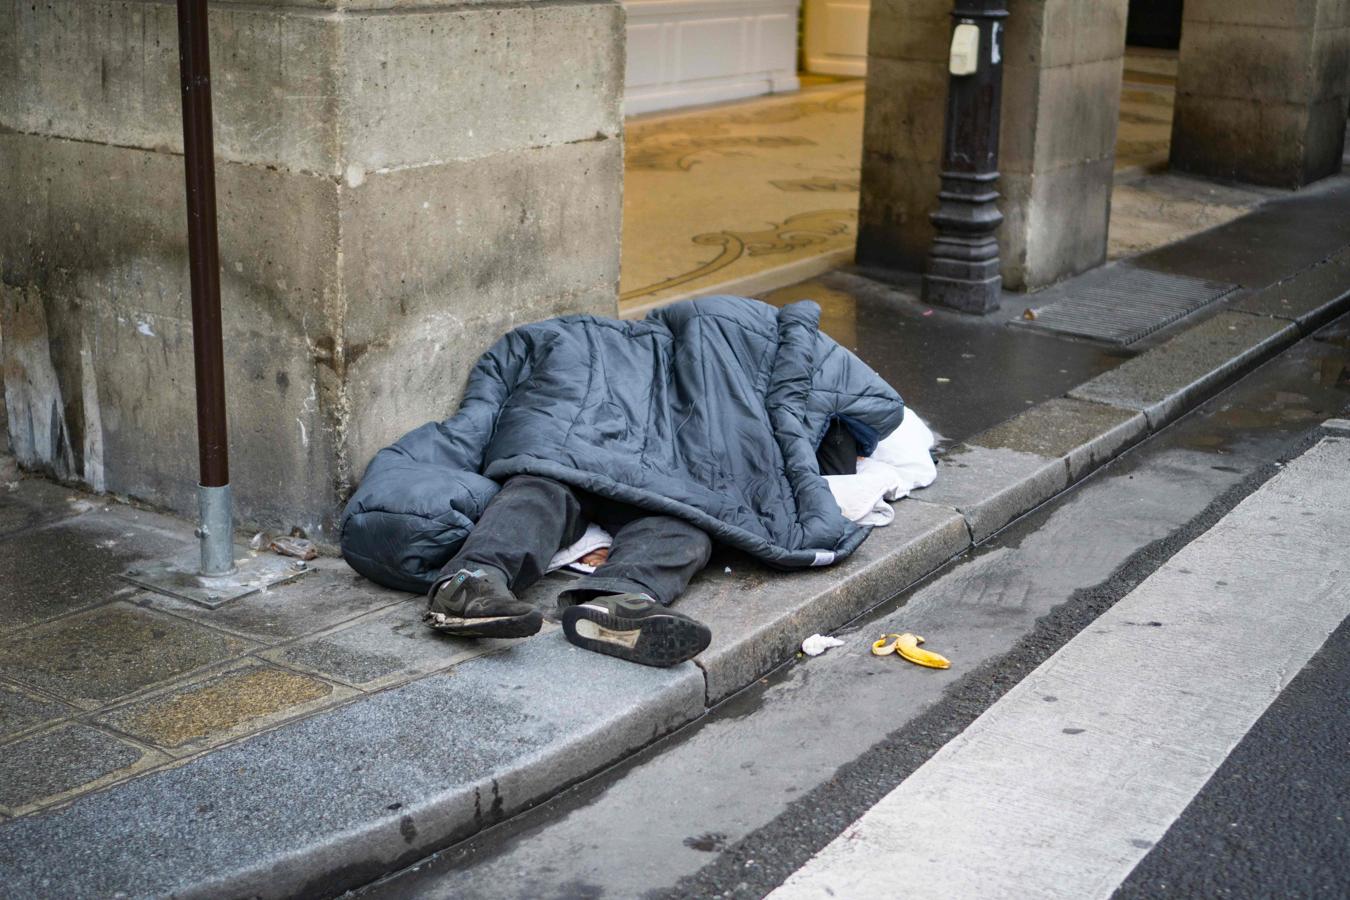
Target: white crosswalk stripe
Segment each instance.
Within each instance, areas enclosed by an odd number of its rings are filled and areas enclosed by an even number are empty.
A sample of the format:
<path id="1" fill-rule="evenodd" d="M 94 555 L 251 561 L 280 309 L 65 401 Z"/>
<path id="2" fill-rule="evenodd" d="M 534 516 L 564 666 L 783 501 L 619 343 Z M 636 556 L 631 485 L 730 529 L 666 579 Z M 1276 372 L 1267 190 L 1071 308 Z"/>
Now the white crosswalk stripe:
<path id="1" fill-rule="evenodd" d="M 1350 558 L 1342 537 L 1350 531 L 1350 508 L 1335 499 L 1350 496 L 1350 439 L 1329 437 L 1294 462 L 1062 648 L 770 895 L 776 899 L 894 897 L 899 890 L 919 890 L 954 897 L 1107 897 L 1162 835 L 1276 697 L 1350 612 Z"/>

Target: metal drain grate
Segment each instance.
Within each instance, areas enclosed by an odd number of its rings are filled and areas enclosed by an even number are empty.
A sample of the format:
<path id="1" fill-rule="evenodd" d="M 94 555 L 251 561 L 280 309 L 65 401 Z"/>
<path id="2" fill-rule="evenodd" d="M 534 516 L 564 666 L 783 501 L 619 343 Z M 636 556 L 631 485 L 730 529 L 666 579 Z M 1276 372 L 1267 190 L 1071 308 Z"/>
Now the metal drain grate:
<path id="1" fill-rule="evenodd" d="M 1049 289 L 1037 297 L 1036 319 L 1019 323 L 1030 327 L 1126 345 L 1136 341 L 1231 293 L 1238 285 L 1164 273 L 1118 264 L 1099 269 Z"/>

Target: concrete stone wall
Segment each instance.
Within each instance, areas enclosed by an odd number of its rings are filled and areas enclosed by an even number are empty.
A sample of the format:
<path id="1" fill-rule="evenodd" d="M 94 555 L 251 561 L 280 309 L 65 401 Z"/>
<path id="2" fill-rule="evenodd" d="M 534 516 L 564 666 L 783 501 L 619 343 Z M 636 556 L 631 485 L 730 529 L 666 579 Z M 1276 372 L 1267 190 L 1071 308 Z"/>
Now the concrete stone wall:
<path id="1" fill-rule="evenodd" d="M 1187 0 L 1184 13 L 1170 164 L 1180 170 L 1227 179 L 1295 188 L 1340 171 L 1350 90 L 1350 0 Z"/>
<path id="2" fill-rule="evenodd" d="M 615 312 L 622 182 L 623 13 L 617 2 L 439 2 L 435 0 L 221 0 L 210 4 L 227 391 L 237 515 L 247 526 L 299 527 L 329 540 L 340 504 L 374 452 L 412 426 L 453 412 L 472 362 L 500 333 L 514 325 L 564 312 Z M 175 7 L 150 0 L 4 0 L 0 14 L 0 117 L 0 341 L 11 444 L 25 466 L 181 511 L 195 509 L 196 456 Z"/>
<path id="3" fill-rule="evenodd" d="M 1011 0 L 1002 46 L 1004 59 L 999 201 L 1005 220 L 1000 232 L 1003 281 L 1009 289 L 1035 289 L 1097 265 L 1105 259 L 1115 140 L 1122 78 L 1127 0 Z M 950 0 L 876 0 L 872 3 L 857 257 L 863 265 L 921 270 L 934 234 L 928 215 L 936 208 L 948 80 L 947 67 L 952 5 Z"/>
<path id="4" fill-rule="evenodd" d="M 939 186 L 948 81 L 947 67 L 951 29 L 952 0 L 872 0 L 870 10 L 864 133 L 858 229 L 857 258 L 862 265 L 921 271 L 935 233 L 928 216 L 935 210 Z"/>
<path id="5" fill-rule="evenodd" d="M 1000 139 L 1000 207 L 1004 215 L 1000 239 L 1004 287 L 1015 290 L 1040 288 L 1105 262 L 1124 56 L 1128 0 L 1010 0 L 1004 59 L 1003 117 Z"/>

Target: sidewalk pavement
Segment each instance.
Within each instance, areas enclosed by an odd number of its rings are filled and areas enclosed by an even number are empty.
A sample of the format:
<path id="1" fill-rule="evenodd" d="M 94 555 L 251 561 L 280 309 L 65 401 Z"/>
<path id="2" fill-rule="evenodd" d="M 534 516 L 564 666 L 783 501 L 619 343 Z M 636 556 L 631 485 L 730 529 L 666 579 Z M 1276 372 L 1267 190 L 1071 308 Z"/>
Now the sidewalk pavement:
<path id="1" fill-rule="evenodd" d="M 117 575 L 139 563 L 196 552 L 190 523 L 0 471 L 0 587 L 6 599 L 0 632 L 0 862 L 5 897 L 331 895 L 407 864 L 540 801 L 681 726 L 793 655 L 803 637 L 837 628 L 964 552 L 1350 306 L 1350 179 L 1335 179 L 1234 222 L 1130 261 L 1133 267 L 1238 283 L 1239 289 L 1214 305 L 1122 352 L 1009 325 L 1026 300 L 1010 295 L 1005 315 L 990 322 L 927 309 L 907 291 L 843 272 L 770 296 L 775 303 L 806 293 L 824 300 L 826 326 L 853 330 L 847 338 L 946 438 L 938 483 L 899 506 L 894 525 L 876 530 L 855 555 L 836 567 L 781 575 L 734 553 L 721 552 L 679 606 L 712 626 L 714 644 L 694 662 L 669 670 L 644 669 L 573 648 L 553 625 L 525 641 L 455 641 L 420 626 L 421 599 L 374 587 L 334 559 L 320 559 L 300 580 L 210 611 L 134 588 Z M 549 610 L 564 576 L 552 576 L 529 597 Z"/>

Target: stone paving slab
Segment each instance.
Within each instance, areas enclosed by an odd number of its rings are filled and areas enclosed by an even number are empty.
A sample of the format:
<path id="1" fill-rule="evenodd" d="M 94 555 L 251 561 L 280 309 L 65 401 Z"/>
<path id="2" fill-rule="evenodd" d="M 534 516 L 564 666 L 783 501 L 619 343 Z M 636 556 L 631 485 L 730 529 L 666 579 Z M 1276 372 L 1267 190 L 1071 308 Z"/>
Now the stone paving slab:
<path id="1" fill-rule="evenodd" d="M 0 809 L 11 814 L 21 814 L 42 805 L 56 802 L 77 791 L 85 790 L 164 762 L 167 758 L 152 749 L 140 747 L 95 728 L 73 723 L 7 744 L 0 755 Z"/>
<path id="2" fill-rule="evenodd" d="M 1008 421 L 971 439 L 969 444 L 994 449 L 1002 448 L 1066 460 L 1069 481 L 1073 482 L 1117 455 L 1125 448 L 1143 437 L 1149 429 L 1144 414 L 1102 404 L 1070 398 L 1057 398 L 1038 405 Z"/>
<path id="3" fill-rule="evenodd" d="M 1235 310 L 1293 321 L 1305 332 L 1327 320 L 1350 304 L 1350 249 L 1345 249 L 1318 264 L 1290 276 L 1264 289 L 1247 296 L 1233 306 Z"/>
<path id="4" fill-rule="evenodd" d="M 43 697 L 12 684 L 0 683 L 0 740 L 5 740 L 46 724 L 66 718 L 80 711 L 76 708 L 52 699 Z"/>
<path id="5" fill-rule="evenodd" d="M 473 658 L 521 645 L 519 640 L 458 638 L 433 632 L 420 621 L 427 604 L 421 597 L 412 597 L 403 602 L 290 644 L 262 652 L 263 658 L 365 690 L 377 689 L 443 670 Z M 557 625 L 547 624 L 543 633 L 557 629 Z"/>
<path id="6" fill-rule="evenodd" d="M 54 621 L 0 640 L 0 676 L 62 698 L 88 710 L 197 670 L 235 657 L 253 648 L 251 643 L 162 614 L 121 602 Z"/>
<path id="7" fill-rule="evenodd" d="M 158 522 L 147 522 L 143 512 L 116 504 L 96 505 L 82 498 L 68 504 L 65 494 L 60 501 L 62 508 L 75 507 L 78 514 L 41 528 L 24 531 L 0 541 L 0 571 L 19 574 L 16 582 L 24 586 L 7 599 L 4 617 L 0 617 L 0 636 L 8 633 L 119 597 L 130 597 L 136 590 L 117 576 L 129 566 L 146 559 L 180 554 L 195 548 L 195 542 L 180 524 L 176 535 L 161 528 Z"/>
<path id="8" fill-rule="evenodd" d="M 217 609 L 212 609 L 162 594 L 146 593 L 142 598 L 144 605 L 220 629 L 263 644 L 275 644 L 312 634 L 373 611 L 406 601 L 410 594 L 381 587 L 356 574 L 339 558 L 321 558 L 310 563 L 312 572 L 295 582 L 232 600 Z"/>
<path id="9" fill-rule="evenodd" d="M 852 556 L 836 566 L 783 575 L 740 555 L 724 554 L 693 583 L 676 608 L 707 624 L 713 630 L 712 644 L 696 660 L 707 678 L 707 703 L 713 704 L 747 685 L 792 655 L 803 640 L 814 633 L 827 633 L 889 598 L 967 548 L 971 542 L 963 518 L 952 510 L 908 500 L 896 505 L 896 520 L 889 526 L 875 530 Z"/>
<path id="10" fill-rule="evenodd" d="M 99 723 L 181 757 L 356 696 L 358 692 L 306 674 L 272 666 L 253 659 L 244 659 L 221 671 L 217 671 L 149 697 L 114 708 L 94 718 Z"/>
<path id="11" fill-rule="evenodd" d="M 321 716 L 309 717 L 57 809 L 5 823 L 0 862 L 14 896 L 221 896 L 282 897 L 317 894 L 336 885 L 362 883 L 491 824 L 703 714 L 703 678 L 692 662 L 666 671 L 642 667 L 579 650 L 553 634 L 529 643 L 528 653 L 503 653 L 471 660 L 448 672 L 360 699 Z"/>
<path id="12" fill-rule="evenodd" d="M 1297 337 L 1297 326 L 1288 321 L 1236 312 L 1223 312 L 1070 391 L 1068 397 L 1102 403 L 1145 413 L 1152 429 L 1160 428 L 1227 382 L 1230 378 L 1260 361 Z"/>
<path id="13" fill-rule="evenodd" d="M 5 480 L 5 473 L 0 473 L 0 539 L 27 529 L 39 527 L 61 519 L 81 514 L 95 507 L 105 505 L 106 501 L 96 497 L 82 495 L 42 479 L 20 477 L 16 471 L 12 480 Z"/>
<path id="14" fill-rule="evenodd" d="M 912 494 L 916 500 L 958 510 L 965 519 L 975 542 L 983 541 L 1018 516 L 1028 511 L 1063 490 L 1068 484 L 1067 468 L 1063 460 L 1003 447 L 993 448 L 964 444 L 950 450 L 939 459 L 938 477 L 934 485 Z"/>

